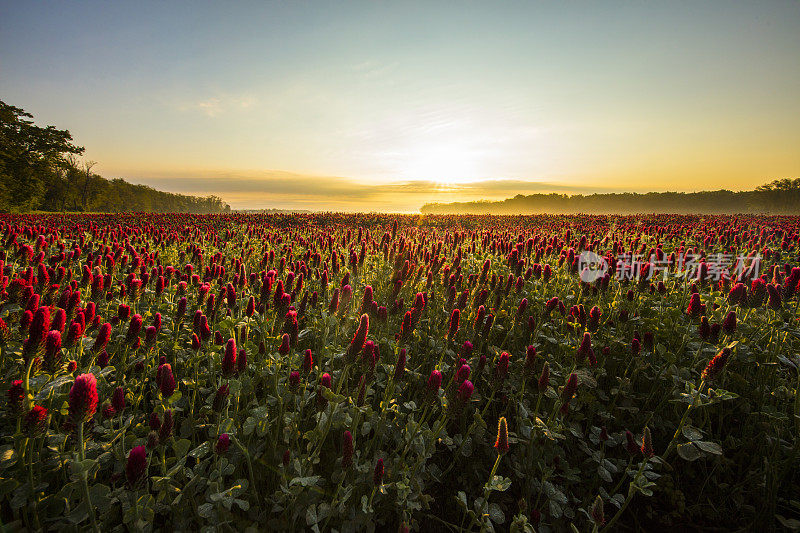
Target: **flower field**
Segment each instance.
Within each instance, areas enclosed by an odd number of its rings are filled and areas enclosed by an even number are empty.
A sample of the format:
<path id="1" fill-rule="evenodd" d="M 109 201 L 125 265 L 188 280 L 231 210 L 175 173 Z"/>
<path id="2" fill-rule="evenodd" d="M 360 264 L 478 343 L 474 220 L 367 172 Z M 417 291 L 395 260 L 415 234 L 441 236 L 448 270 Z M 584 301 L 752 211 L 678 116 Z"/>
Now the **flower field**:
<path id="1" fill-rule="evenodd" d="M 0 432 L 0 519 L 7 530 L 398 531 L 687 531 L 800 529 L 800 218 L 752 216 L 531 216 L 245 215 L 0 215 L 0 339 L 3 404 Z M 583 264 L 586 257 L 603 260 L 600 269 Z"/>

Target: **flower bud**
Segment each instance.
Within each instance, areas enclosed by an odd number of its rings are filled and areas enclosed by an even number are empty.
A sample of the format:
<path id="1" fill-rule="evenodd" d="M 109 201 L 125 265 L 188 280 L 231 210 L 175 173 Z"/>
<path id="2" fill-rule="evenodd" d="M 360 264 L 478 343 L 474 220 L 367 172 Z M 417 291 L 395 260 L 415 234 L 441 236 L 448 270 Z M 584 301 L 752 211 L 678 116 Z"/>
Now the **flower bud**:
<path id="1" fill-rule="evenodd" d="M 716 355 L 711 359 L 701 374 L 701 379 L 705 381 L 713 381 L 723 370 L 731 354 L 730 348 L 724 348 Z"/>
<path id="2" fill-rule="evenodd" d="M 578 382 L 578 378 L 576 373 L 571 373 L 566 383 L 562 392 L 562 397 L 564 401 L 569 402 L 572 398 L 577 390 Z"/>
<path id="3" fill-rule="evenodd" d="M 538 380 L 538 389 L 540 393 L 544 392 L 548 388 L 550 375 L 549 362 L 545 361 L 543 366 L 542 371 Z"/>
<path id="4" fill-rule="evenodd" d="M 374 485 L 379 486 L 382 484 L 384 473 L 384 464 L 383 459 L 378 459 L 376 463 L 373 475 L 373 479 Z"/>
<path id="5" fill-rule="evenodd" d="M 23 425 L 23 430 L 28 437 L 35 438 L 43 436 L 46 432 L 48 415 L 48 409 L 38 405 L 34 405 L 30 411 L 25 415 Z"/>
<path id="6" fill-rule="evenodd" d="M 649 427 L 645 426 L 643 433 L 643 436 L 641 450 L 642 454 L 647 458 L 650 458 L 654 456 L 654 452 L 651 433 Z"/>
<path id="7" fill-rule="evenodd" d="M 474 385 L 466 378 L 460 385 L 456 395 L 457 399 L 460 403 L 465 403 L 469 401 L 474 391 Z"/>
<path id="8" fill-rule="evenodd" d="M 157 385 L 158 385 L 163 398 L 168 398 L 172 396 L 176 388 L 176 383 L 170 363 L 165 363 L 158 366 L 157 377 Z"/>
<path id="9" fill-rule="evenodd" d="M 506 352 L 502 352 L 495 367 L 495 377 L 499 383 L 502 383 L 508 375 L 509 361 L 511 355 Z"/>
<path id="10" fill-rule="evenodd" d="M 14 380 L 11 386 L 7 391 L 8 409 L 15 417 L 21 416 L 24 404 L 25 392 L 22 380 Z"/>
<path id="11" fill-rule="evenodd" d="M 214 397 L 212 404 L 212 408 L 214 412 L 221 413 L 226 405 L 229 394 L 229 388 L 228 384 L 222 384 L 217 390 Z"/>
<path id="12" fill-rule="evenodd" d="M 44 361 L 45 368 L 52 373 L 60 364 L 61 362 L 61 348 L 62 344 L 61 339 L 61 333 L 57 330 L 52 330 L 48 332 L 45 340 Z"/>
<path id="13" fill-rule="evenodd" d="M 635 442 L 633 434 L 628 430 L 625 431 L 626 441 L 626 448 L 629 454 L 632 456 L 636 455 L 640 450 L 639 446 Z"/>
<path id="14" fill-rule="evenodd" d="M 224 353 L 221 364 L 223 376 L 228 377 L 232 376 L 236 370 L 236 360 L 237 354 L 236 343 L 234 339 L 230 337 L 225 346 Z"/>
<path id="15" fill-rule="evenodd" d="M 247 355 L 245 349 L 241 348 L 238 353 L 236 361 L 236 366 L 237 372 L 241 374 L 245 372 L 247 368 Z"/>
<path id="16" fill-rule="evenodd" d="M 397 361 L 395 367 L 394 375 L 394 379 L 397 380 L 402 379 L 403 375 L 404 375 L 407 358 L 406 351 L 405 347 L 399 352 Z"/>
<path id="17" fill-rule="evenodd" d="M 224 454 L 228 451 L 230 444 L 230 436 L 226 433 L 222 433 L 218 438 L 218 440 L 215 446 L 215 450 L 218 455 Z"/>
<path id="18" fill-rule="evenodd" d="M 114 391 L 111 402 L 113 406 L 117 413 L 121 413 L 124 409 L 126 404 L 125 399 L 125 392 L 122 386 L 118 386 Z"/>
<path id="19" fill-rule="evenodd" d="M 96 411 L 98 400 L 97 385 L 95 376 L 90 373 L 79 375 L 75 380 L 69 392 L 69 415 L 71 420 L 77 424 L 91 420 Z"/>
<path id="20" fill-rule="evenodd" d="M 508 431 L 507 422 L 505 417 L 501 417 L 498 422 L 497 438 L 494 446 L 497 450 L 499 454 L 505 454 L 509 450 Z"/>
<path id="21" fill-rule="evenodd" d="M 112 327 L 110 323 L 104 323 L 99 330 L 92 349 L 93 353 L 98 353 L 106 348 L 109 342 L 111 337 Z"/>
<path id="22" fill-rule="evenodd" d="M 601 526 L 605 523 L 605 519 L 603 502 L 602 498 L 598 495 L 595 499 L 591 507 L 591 516 L 594 522 L 597 527 Z"/>
<path id="23" fill-rule="evenodd" d="M 345 430 L 343 434 L 342 443 L 342 468 L 349 468 L 351 465 L 352 467 L 354 450 L 352 433 L 348 430 Z"/>
<path id="24" fill-rule="evenodd" d="M 281 355 L 287 355 L 290 350 L 290 339 L 289 334 L 284 333 L 281 339 L 281 344 L 278 349 L 278 353 Z"/>
<path id="25" fill-rule="evenodd" d="M 438 370 L 432 370 L 427 383 L 427 392 L 431 397 L 435 397 L 438 393 L 441 386 L 442 378 L 442 373 Z"/>
<path id="26" fill-rule="evenodd" d="M 147 454 L 145 446 L 135 446 L 129 453 L 125 468 L 126 478 L 130 487 L 136 487 L 143 478 L 144 478 L 147 467 Z"/>
<path id="27" fill-rule="evenodd" d="M 290 373 L 289 380 L 289 385 L 293 392 L 296 391 L 299 386 L 300 382 L 300 375 L 298 371 L 293 371 Z"/>

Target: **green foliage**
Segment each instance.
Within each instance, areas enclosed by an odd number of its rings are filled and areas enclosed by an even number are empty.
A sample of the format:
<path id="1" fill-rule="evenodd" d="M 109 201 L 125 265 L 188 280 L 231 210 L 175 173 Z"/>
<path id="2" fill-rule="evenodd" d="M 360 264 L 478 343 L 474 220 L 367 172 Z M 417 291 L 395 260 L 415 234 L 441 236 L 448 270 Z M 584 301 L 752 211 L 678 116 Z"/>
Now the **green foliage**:
<path id="1" fill-rule="evenodd" d="M 198 197 L 162 192 L 147 186 L 131 184 L 121 179 L 107 180 L 91 172 L 91 164 L 86 164 L 81 168 L 74 156 L 82 154 L 84 149 L 73 144 L 69 130 L 59 130 L 52 126 L 42 127 L 33 124 L 32 115 L 23 110 L 0 101 L 0 212 L 62 211 L 105 212 L 159 212 L 222 213 L 231 209 L 217 196 Z"/>
<path id="2" fill-rule="evenodd" d="M 0 521 L 9 530 L 87 530 L 94 517 L 102 531 L 396 531 L 402 523 L 421 531 L 505 531 L 520 532 L 736 530 L 766 531 L 800 524 L 798 461 L 800 454 L 800 284 L 790 268 L 800 254 L 800 217 L 583 216 L 487 217 L 344 215 L 33 214 L 0 216 L 0 326 Z M 762 274 L 782 297 L 780 302 L 728 297 L 731 282 L 692 279 L 681 263 L 665 261 L 665 278 L 584 283 L 568 256 L 586 247 L 617 255 L 658 246 L 667 254 L 688 248 L 707 254 L 765 252 Z M 57 365 L 45 348 L 31 353 L 27 308 L 67 316 Z M 94 373 L 100 400 L 81 445 L 70 415 L 70 392 L 78 374 Z M 701 334 L 700 318 L 686 311 L 693 290 L 702 298 L 704 318 L 718 326 L 733 311 L 737 322 L 714 338 Z M 376 359 L 363 349 L 349 353 L 364 311 L 370 319 L 367 339 L 379 347 Z M 147 447 L 141 480 L 128 480 L 129 455 L 138 446 Z M 461 402 L 456 382 L 462 354 L 470 368 L 471 397 Z M 227 339 L 246 355 L 248 365 L 223 371 Z M 709 382 L 700 377 L 708 362 L 726 348 L 734 351 Z M 48 410 L 43 433 L 28 423 L 33 404 Z M 103 363 L 97 345 L 101 323 L 113 324 Z M 176 381 L 175 392 L 162 394 L 162 356 Z M 345 281 L 353 290 L 353 299 L 331 308 L 334 289 L 344 292 Z M 69 343 L 65 340 L 91 309 L 98 316 Z M 118 386 L 124 388 L 125 409 L 107 410 Z M 175 421 L 169 436 L 155 430 L 169 409 Z M 364 293 L 389 310 L 361 308 Z M 459 307 L 460 327 L 450 336 L 451 310 Z M 594 359 L 578 353 L 588 333 Z M 441 388 L 431 390 L 432 370 L 442 372 Z M 508 448 L 497 446 L 499 427 L 506 427 Z M 495 321 L 479 322 L 481 300 Z M 551 277 L 534 273 L 543 264 L 553 268 Z M 404 371 L 396 371 L 402 349 L 407 355 Z M 13 395 L 16 379 L 25 384 L 22 396 Z M 563 391 L 569 382 L 578 383 L 572 396 Z M 553 296 L 565 307 L 546 308 Z M 130 333 L 139 315 L 143 331 Z M 539 382 L 546 362 L 550 380 Z M 596 305 L 598 322 L 586 321 Z M 286 334 L 289 351 L 278 352 Z M 406 311 L 417 321 L 405 327 Z M 345 432 L 353 438 L 348 457 Z M 321 386 L 327 373 L 332 388 Z M 308 368 L 305 349 L 314 355 Z"/>
<path id="3" fill-rule="evenodd" d="M 7 211 L 14 209 L 25 211 L 38 208 L 48 194 L 50 188 L 57 182 L 66 182 L 70 163 L 68 155 L 83 153 L 84 149 L 73 144 L 71 134 L 66 130 L 58 130 L 52 126 L 43 128 L 33 124 L 31 115 L 23 110 L 0 101 L 0 210 Z"/>

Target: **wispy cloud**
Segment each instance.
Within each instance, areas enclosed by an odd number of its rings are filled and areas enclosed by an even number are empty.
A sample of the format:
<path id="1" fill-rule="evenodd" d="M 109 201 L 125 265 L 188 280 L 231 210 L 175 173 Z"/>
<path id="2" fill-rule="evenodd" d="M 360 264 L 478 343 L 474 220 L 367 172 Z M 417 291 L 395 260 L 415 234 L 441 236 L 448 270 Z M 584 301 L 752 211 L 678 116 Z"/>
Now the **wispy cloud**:
<path id="1" fill-rule="evenodd" d="M 398 64 L 397 62 L 385 63 L 373 60 L 367 60 L 350 66 L 350 70 L 364 79 L 368 79 L 372 80 L 381 78 L 389 75 L 396 70 Z"/>
<path id="2" fill-rule="evenodd" d="M 211 98 L 197 103 L 195 106 L 207 115 L 211 117 L 218 115 L 221 111 L 221 102 L 219 98 Z"/>
<path id="3" fill-rule="evenodd" d="M 228 95 L 209 97 L 202 100 L 182 104 L 178 107 L 185 112 L 190 110 L 199 111 L 207 116 L 212 118 L 233 110 L 242 109 L 246 109 L 256 105 L 258 101 L 255 97 L 248 95 L 233 96 Z"/>

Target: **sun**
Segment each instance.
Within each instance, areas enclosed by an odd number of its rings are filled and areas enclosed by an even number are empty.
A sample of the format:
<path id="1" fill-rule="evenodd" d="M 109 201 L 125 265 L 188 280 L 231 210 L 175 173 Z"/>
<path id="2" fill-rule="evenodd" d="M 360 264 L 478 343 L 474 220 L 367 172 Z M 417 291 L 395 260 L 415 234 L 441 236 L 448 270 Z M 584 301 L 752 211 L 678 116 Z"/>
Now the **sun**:
<path id="1" fill-rule="evenodd" d="M 414 146 L 408 151 L 402 163 L 401 173 L 408 179 L 431 181 L 443 187 L 448 187 L 479 179 L 482 165 L 481 156 L 475 150 L 471 142 L 450 140 L 431 143 L 421 143 Z"/>

